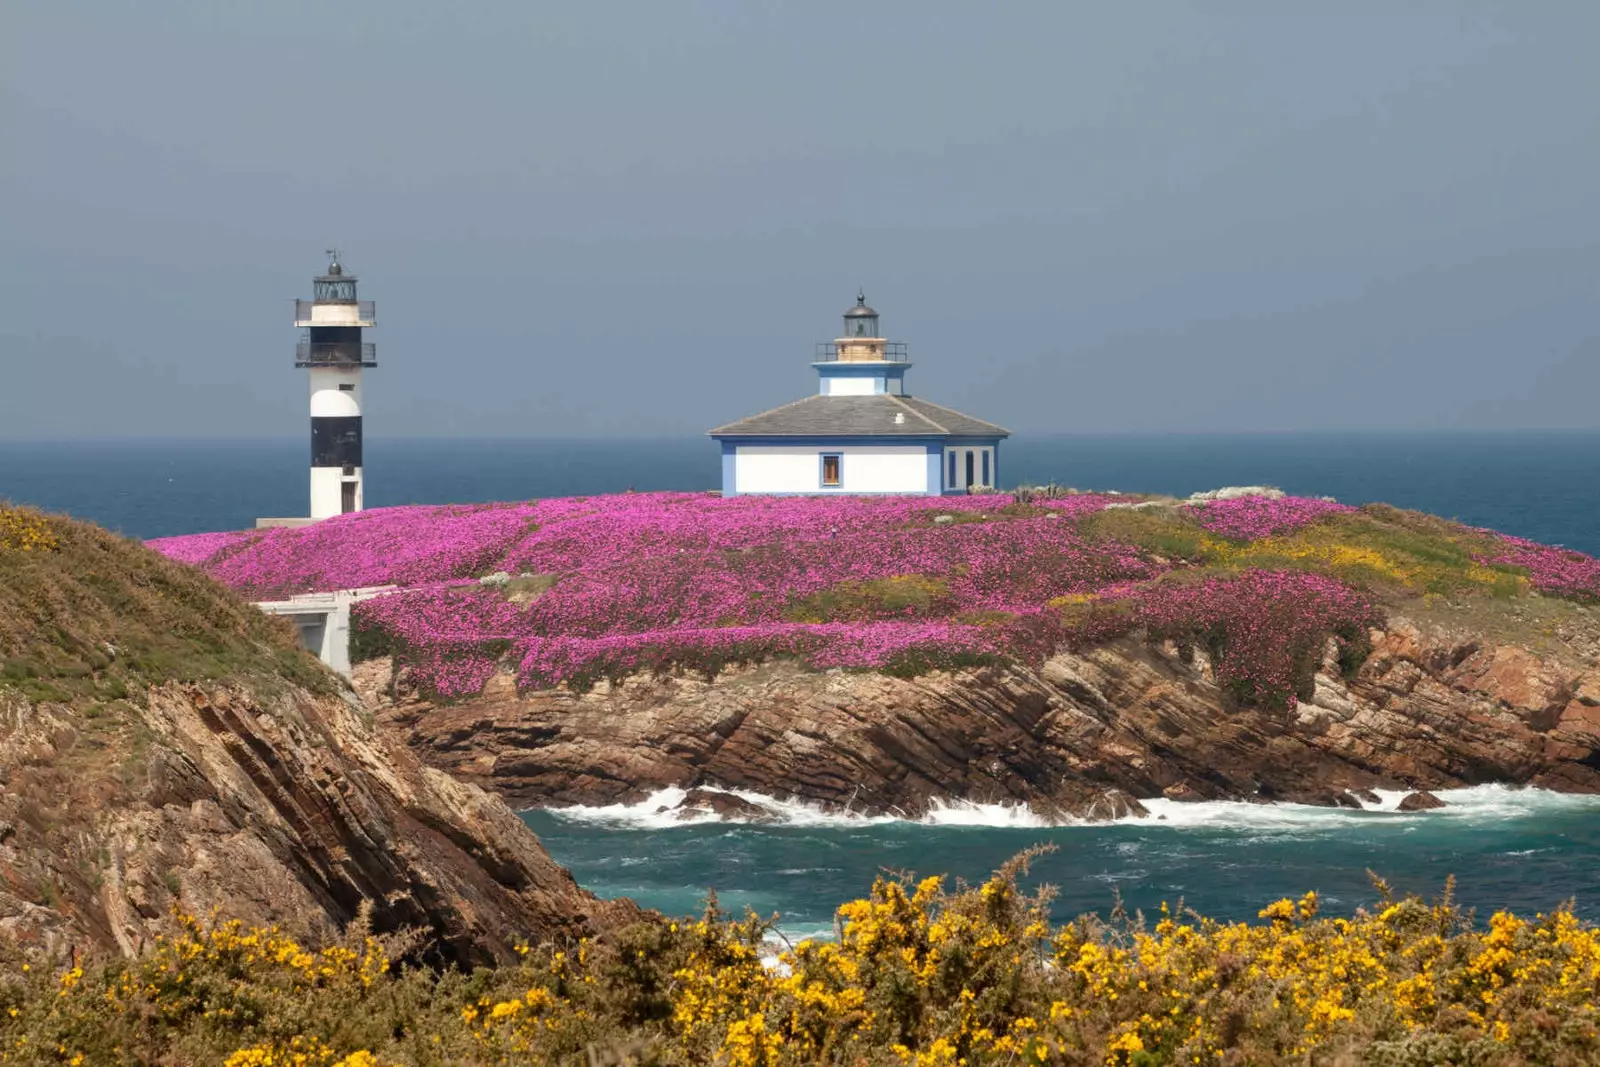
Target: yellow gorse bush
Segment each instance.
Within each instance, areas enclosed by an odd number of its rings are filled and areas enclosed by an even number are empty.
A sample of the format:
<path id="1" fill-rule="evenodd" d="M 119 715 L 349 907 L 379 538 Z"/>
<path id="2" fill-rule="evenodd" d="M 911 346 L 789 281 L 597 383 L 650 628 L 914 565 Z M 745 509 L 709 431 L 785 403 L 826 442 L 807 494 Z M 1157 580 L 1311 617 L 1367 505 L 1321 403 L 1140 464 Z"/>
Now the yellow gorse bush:
<path id="1" fill-rule="evenodd" d="M 276 930 L 191 922 L 137 961 L 11 971 L 0 987 L 0 1063 L 145 1062 L 305 1067 L 586 1062 L 711 1063 L 756 1067 L 821 1063 L 888 1065 L 1075 1064 L 1121 1067 L 1213 1063 L 1570 1064 L 1600 1062 L 1600 932 L 1564 908 L 1527 918 L 1501 912 L 1478 924 L 1446 895 L 1436 903 L 1392 899 L 1380 882 L 1380 907 L 1348 917 L 1324 917 L 1316 894 L 1271 903 L 1253 921 L 1221 923 L 1165 905 L 1152 922 L 1119 914 L 1051 925 L 1048 894 L 1019 891 L 1025 856 L 976 888 L 950 887 L 940 878 L 880 877 L 868 896 L 838 909 L 838 939 L 774 945 L 767 920 L 727 917 L 711 902 L 698 921 L 641 923 L 591 940 L 524 947 L 514 963 L 469 973 L 395 964 L 408 946 L 358 927 L 336 945 L 305 947 Z"/>
<path id="2" fill-rule="evenodd" d="M 0 505 L 0 551 L 49 551 L 58 547 L 57 539 L 43 516 L 31 510 Z"/>
<path id="3" fill-rule="evenodd" d="M 1226 566 L 1271 568 L 1299 566 L 1333 574 L 1361 584 L 1374 578 L 1400 585 L 1417 594 L 1476 587 L 1514 593 L 1526 590 L 1526 579 L 1474 561 L 1464 554 L 1461 558 L 1427 558 L 1395 547 L 1367 543 L 1361 527 L 1335 521 L 1309 526 L 1293 534 L 1241 544 L 1204 535 L 1200 540 L 1205 561 Z"/>

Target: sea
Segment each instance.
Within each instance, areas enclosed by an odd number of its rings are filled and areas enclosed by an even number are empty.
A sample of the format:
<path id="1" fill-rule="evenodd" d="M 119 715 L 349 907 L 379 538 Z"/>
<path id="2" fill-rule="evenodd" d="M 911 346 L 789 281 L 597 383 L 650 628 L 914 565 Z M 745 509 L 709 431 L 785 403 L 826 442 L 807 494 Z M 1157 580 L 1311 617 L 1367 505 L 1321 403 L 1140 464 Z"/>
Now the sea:
<path id="1" fill-rule="evenodd" d="M 770 805 L 780 818 L 774 825 L 678 821 L 660 810 L 676 798 L 662 795 L 631 806 L 525 813 L 524 818 L 582 885 L 603 896 L 626 896 L 675 916 L 698 912 L 712 890 L 723 908 L 775 915 L 786 935 L 829 935 L 836 904 L 865 893 L 878 873 L 940 874 L 974 884 L 1018 852 L 1040 844 L 1054 849 L 1034 862 L 1028 882 L 1053 886 L 1056 917 L 1182 904 L 1222 920 L 1247 919 L 1273 900 L 1317 890 L 1329 911 L 1347 913 L 1377 901 L 1372 874 L 1400 891 L 1436 897 L 1454 877 L 1456 899 L 1485 913 L 1505 907 L 1529 914 L 1570 902 L 1589 918 L 1600 919 L 1600 799 L 1490 786 L 1441 792 L 1446 808 L 1416 816 L 1395 814 L 1396 793 L 1366 811 L 1238 803 L 1151 803 L 1151 818 L 1096 825 L 1044 826 L 1023 810 L 953 804 L 921 822 L 826 814 L 796 803 Z M 1297 495 L 1331 496 L 1348 503 L 1382 501 L 1600 555 L 1600 432 L 1532 432 L 1511 434 L 1392 434 L 1018 435 L 1002 451 L 1001 485 L 1046 484 L 1180 495 L 1230 485 L 1274 485 Z M 304 513 L 308 451 L 305 440 L 147 440 L 0 443 L 0 498 L 68 513 L 138 538 L 248 527 L 256 517 Z M 687 437 L 660 439 L 369 439 L 366 444 L 368 506 L 501 500 L 625 491 L 713 489 L 720 461 L 712 442 Z"/>

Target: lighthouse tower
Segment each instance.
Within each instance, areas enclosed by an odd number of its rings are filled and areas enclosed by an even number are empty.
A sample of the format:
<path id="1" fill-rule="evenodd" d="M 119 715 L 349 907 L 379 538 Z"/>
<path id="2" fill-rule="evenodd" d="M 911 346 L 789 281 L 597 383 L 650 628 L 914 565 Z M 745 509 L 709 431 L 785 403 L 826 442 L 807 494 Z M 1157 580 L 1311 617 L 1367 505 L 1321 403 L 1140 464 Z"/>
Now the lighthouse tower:
<path id="1" fill-rule="evenodd" d="M 343 270 L 337 250 L 331 250 L 327 272 L 313 280 L 313 300 L 296 300 L 295 323 L 303 332 L 296 350 L 296 367 L 309 370 L 311 431 L 310 515 L 313 520 L 363 510 L 362 435 L 362 370 L 376 366 L 375 345 L 362 340 L 362 329 L 376 325 L 374 302 L 357 300 L 357 279 Z"/>

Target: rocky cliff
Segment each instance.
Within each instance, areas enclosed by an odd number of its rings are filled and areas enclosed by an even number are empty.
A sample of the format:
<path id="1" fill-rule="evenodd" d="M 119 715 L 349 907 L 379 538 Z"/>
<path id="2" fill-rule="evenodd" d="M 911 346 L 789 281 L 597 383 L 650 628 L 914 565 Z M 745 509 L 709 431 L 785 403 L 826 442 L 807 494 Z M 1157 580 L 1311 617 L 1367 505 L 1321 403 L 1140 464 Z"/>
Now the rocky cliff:
<path id="1" fill-rule="evenodd" d="M 1219 688 L 1205 653 L 1129 636 L 1080 654 L 1057 654 L 1036 671 L 1010 666 L 935 673 L 908 680 L 870 672 L 804 670 L 790 662 L 732 669 L 717 677 L 640 675 L 581 694 L 556 689 L 519 695 L 504 675 L 475 698 L 451 706 L 420 701 L 384 663 L 363 665 L 357 683 L 424 761 L 495 791 L 517 806 L 589 804 L 636 800 L 663 786 L 732 788 L 863 811 L 916 815 L 941 799 L 1025 803 L 1045 813 L 1105 818 L 1140 809 L 1133 798 L 1163 795 L 1180 799 L 1276 799 L 1325 804 L 1350 803 L 1345 791 L 1376 787 L 1427 789 L 1495 782 L 1526 783 L 1560 790 L 1600 792 L 1600 675 L 1589 609 L 1547 600 L 1515 627 L 1521 639 L 1492 637 L 1479 617 L 1419 603 L 1372 634 L 1373 651 L 1352 678 L 1340 672 L 1331 645 L 1311 696 L 1289 711 L 1240 708 Z"/>
<path id="2" fill-rule="evenodd" d="M 367 906 L 376 929 L 421 928 L 432 957 L 467 964 L 508 958 L 518 940 L 577 933 L 633 913 L 629 904 L 605 904 L 582 892 L 503 802 L 424 764 L 379 732 L 355 696 L 297 647 L 288 626 L 262 615 L 204 576 L 91 527 L 11 510 L 11 526 L 33 530 L 31 540 L 0 538 L 0 921 L 0 932 L 36 949 L 138 951 L 173 924 L 177 912 L 277 924 L 302 937 L 330 934 Z"/>
<path id="3" fill-rule="evenodd" d="M 596 803 L 639 798 L 662 786 L 735 788 L 869 810 L 915 814 L 940 799 L 1028 802 L 1051 812 L 1114 814 L 1149 796 L 1350 800 L 1344 790 L 1389 785 L 1427 788 L 1498 780 L 1594 790 L 1600 559 L 1380 504 L 1353 506 L 1248 487 L 1181 500 L 1047 490 L 955 498 L 779 498 L 644 494 L 361 513 L 294 530 L 174 539 L 160 549 L 254 593 L 388 583 L 397 592 L 362 603 L 353 618 L 363 687 L 424 762 L 493 788 L 516 804 Z"/>

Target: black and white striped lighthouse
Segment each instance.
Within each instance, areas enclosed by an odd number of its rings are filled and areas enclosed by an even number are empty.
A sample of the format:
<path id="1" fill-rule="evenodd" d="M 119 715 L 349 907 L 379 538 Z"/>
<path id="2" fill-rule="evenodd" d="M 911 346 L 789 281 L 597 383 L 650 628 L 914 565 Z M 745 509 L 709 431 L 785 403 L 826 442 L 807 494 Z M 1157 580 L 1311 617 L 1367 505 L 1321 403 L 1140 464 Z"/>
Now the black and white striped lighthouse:
<path id="1" fill-rule="evenodd" d="M 295 324 L 303 333 L 296 350 L 296 367 L 308 369 L 310 382 L 311 448 L 310 518 L 319 519 L 363 509 L 361 370 L 376 366 L 375 345 L 363 341 L 362 330 L 376 325 L 374 302 L 357 300 L 357 279 L 343 270 L 337 250 L 329 250 L 330 262 L 326 273 L 313 279 L 313 300 L 296 300 Z"/>

